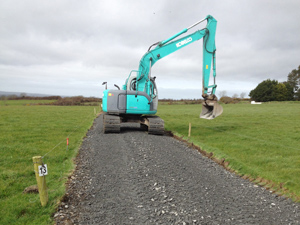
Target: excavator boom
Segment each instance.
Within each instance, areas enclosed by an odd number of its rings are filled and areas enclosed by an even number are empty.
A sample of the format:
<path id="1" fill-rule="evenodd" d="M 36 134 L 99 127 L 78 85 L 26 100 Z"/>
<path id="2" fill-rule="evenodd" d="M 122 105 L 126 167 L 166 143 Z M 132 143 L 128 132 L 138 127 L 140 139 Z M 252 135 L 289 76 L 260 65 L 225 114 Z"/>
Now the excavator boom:
<path id="1" fill-rule="evenodd" d="M 215 82 L 216 76 L 216 59 L 215 34 L 217 22 L 213 17 L 209 15 L 204 19 L 183 30 L 169 38 L 163 41 L 153 44 L 145 54 L 141 59 L 140 62 L 137 78 L 136 86 L 138 91 L 144 91 L 149 95 L 151 91 L 151 88 L 147 82 L 149 79 L 149 74 L 151 74 L 151 68 L 157 61 L 174 52 L 203 38 L 203 59 L 202 92 L 202 96 L 204 99 L 200 116 L 200 118 L 207 119 L 213 119 L 222 114 L 223 110 L 222 106 L 217 103 L 217 99 L 215 95 L 216 88 L 217 86 Z M 207 26 L 203 29 L 175 40 L 174 39 L 180 36 L 185 33 L 192 28 L 199 24 L 207 19 Z M 212 71 L 213 78 L 214 84 L 210 85 L 209 84 L 211 72 Z M 150 50 L 150 48 L 156 45 L 155 49 Z"/>

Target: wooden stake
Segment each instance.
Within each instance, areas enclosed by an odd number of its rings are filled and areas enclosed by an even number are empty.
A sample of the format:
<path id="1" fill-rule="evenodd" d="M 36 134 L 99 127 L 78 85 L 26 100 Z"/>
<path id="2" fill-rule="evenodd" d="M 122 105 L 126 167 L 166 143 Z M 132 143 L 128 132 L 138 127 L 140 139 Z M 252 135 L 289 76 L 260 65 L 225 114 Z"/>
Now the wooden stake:
<path id="1" fill-rule="evenodd" d="M 191 123 L 189 123 L 189 130 L 188 137 L 192 136 L 191 135 Z"/>
<path id="2" fill-rule="evenodd" d="M 32 158 L 33 160 L 34 165 L 34 169 L 36 177 L 39 193 L 41 204 L 42 206 L 46 206 L 46 205 L 48 201 L 48 196 L 46 183 L 45 176 L 39 176 L 39 166 L 43 165 L 42 158 L 41 156 L 36 156 Z"/>

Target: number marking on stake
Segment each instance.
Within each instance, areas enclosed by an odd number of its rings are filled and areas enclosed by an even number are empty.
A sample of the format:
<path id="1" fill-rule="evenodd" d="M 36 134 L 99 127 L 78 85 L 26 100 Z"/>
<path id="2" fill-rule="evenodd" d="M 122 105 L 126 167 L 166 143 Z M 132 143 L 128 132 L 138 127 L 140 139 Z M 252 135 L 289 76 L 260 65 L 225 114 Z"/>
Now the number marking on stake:
<path id="1" fill-rule="evenodd" d="M 48 173 L 47 164 L 42 165 L 38 166 L 39 176 L 43 176 L 48 175 Z"/>

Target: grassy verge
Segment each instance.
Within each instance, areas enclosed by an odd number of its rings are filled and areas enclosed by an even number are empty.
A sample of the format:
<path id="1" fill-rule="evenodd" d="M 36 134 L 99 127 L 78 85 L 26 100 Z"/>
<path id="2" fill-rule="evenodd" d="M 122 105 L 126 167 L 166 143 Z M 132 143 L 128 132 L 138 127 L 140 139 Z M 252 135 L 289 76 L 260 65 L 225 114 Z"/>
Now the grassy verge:
<path id="1" fill-rule="evenodd" d="M 3 101 L 0 101 L 0 106 L 7 106 L 18 105 L 22 106 L 20 105 L 27 106 L 34 105 L 49 104 L 54 102 L 57 100 L 7 100 Z"/>
<path id="2" fill-rule="evenodd" d="M 199 115 L 201 110 L 201 105 L 159 105 L 159 114 L 165 121 L 165 125 L 166 129 L 174 132 L 178 135 L 187 139 L 189 123 L 192 123 L 192 133 L 189 141 L 199 146 L 204 150 L 208 152 L 213 152 L 218 159 L 224 158 L 230 162 L 230 167 L 234 169 L 238 174 L 249 176 L 256 179 L 261 183 L 272 181 L 275 190 L 281 188 L 280 192 L 296 199 L 300 197 L 300 145 L 299 147 L 300 136 L 300 104 L 293 102 L 285 102 L 281 103 L 268 103 L 260 105 L 242 104 L 237 104 L 223 105 L 224 113 L 219 117 L 213 120 L 207 120 L 199 119 Z"/>
<path id="3" fill-rule="evenodd" d="M 18 101 L 6 101 L 6 106 L 0 105 L 0 150 L 1 154 L 0 161 L 0 224 L 52 224 L 51 215 L 54 211 L 60 198 L 62 197 L 65 191 L 65 183 L 68 175 L 73 168 L 72 159 L 75 157 L 83 138 L 88 130 L 91 126 L 95 117 L 94 110 L 95 107 L 83 106 L 69 106 L 65 107 L 59 106 L 46 106 L 30 105 L 31 101 L 26 103 Z M 46 178 L 48 188 L 49 202 L 46 207 L 41 207 L 38 194 L 22 194 L 23 190 L 27 187 L 36 184 L 35 175 L 33 169 L 32 156 L 44 156 L 43 161 L 48 167 L 49 174 Z M 69 135 L 69 146 L 66 151 L 66 139 Z M 99 107 L 95 109 L 99 112 Z"/>

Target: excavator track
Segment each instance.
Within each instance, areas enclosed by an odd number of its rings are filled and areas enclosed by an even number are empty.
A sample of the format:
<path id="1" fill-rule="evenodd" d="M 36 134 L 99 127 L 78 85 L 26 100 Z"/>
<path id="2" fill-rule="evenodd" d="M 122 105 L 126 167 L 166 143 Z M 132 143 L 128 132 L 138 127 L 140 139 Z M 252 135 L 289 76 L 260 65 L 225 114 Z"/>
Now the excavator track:
<path id="1" fill-rule="evenodd" d="M 148 127 L 148 134 L 161 135 L 165 134 L 164 133 L 164 120 L 157 116 L 147 116 L 143 117 L 145 123 Z"/>
<path id="2" fill-rule="evenodd" d="M 120 129 L 121 121 L 120 116 L 116 115 L 113 115 L 103 114 L 103 129 L 104 133 L 120 133 Z"/>

